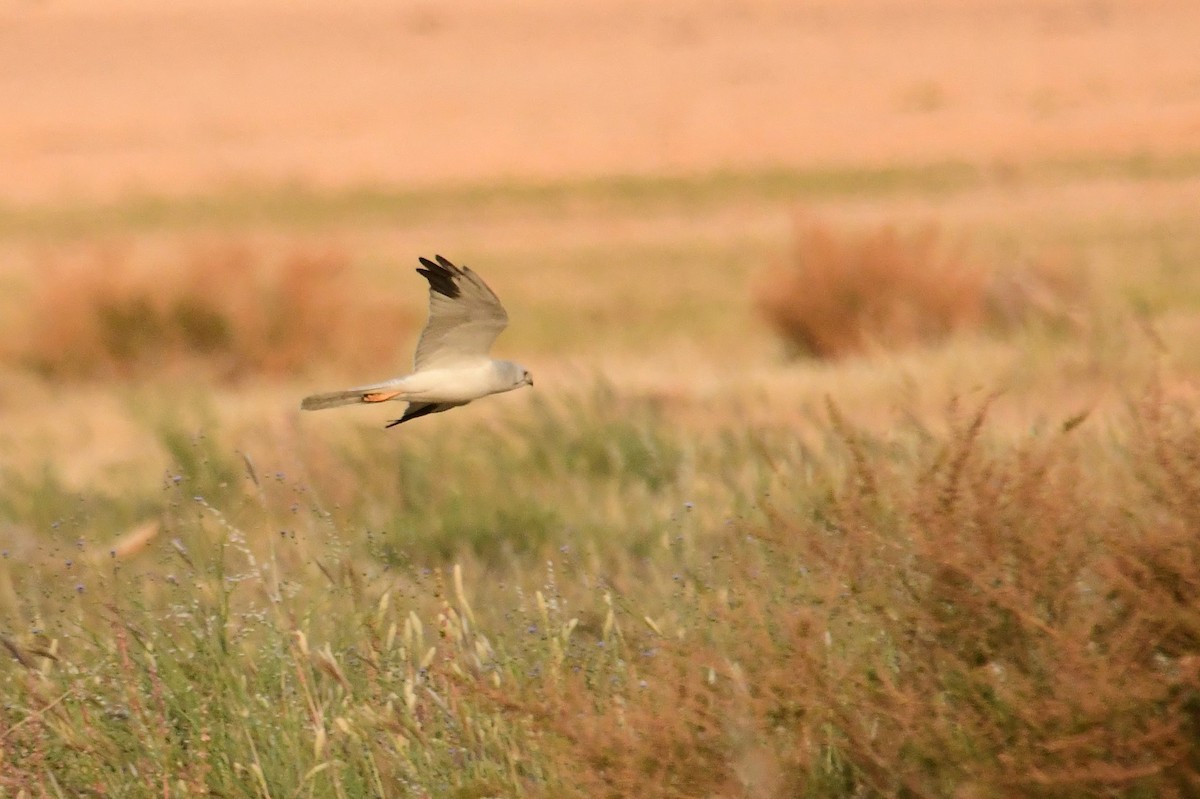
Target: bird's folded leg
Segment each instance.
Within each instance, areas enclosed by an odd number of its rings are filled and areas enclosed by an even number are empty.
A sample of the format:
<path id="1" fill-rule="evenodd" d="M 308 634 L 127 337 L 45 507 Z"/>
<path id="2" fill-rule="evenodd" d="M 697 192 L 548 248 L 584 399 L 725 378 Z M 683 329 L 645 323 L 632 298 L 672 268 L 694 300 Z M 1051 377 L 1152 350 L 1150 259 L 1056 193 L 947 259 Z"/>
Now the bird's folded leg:
<path id="1" fill-rule="evenodd" d="M 400 396 L 403 392 L 397 391 L 390 392 L 380 391 L 363 393 L 362 401 L 368 403 L 374 403 L 392 400 Z"/>

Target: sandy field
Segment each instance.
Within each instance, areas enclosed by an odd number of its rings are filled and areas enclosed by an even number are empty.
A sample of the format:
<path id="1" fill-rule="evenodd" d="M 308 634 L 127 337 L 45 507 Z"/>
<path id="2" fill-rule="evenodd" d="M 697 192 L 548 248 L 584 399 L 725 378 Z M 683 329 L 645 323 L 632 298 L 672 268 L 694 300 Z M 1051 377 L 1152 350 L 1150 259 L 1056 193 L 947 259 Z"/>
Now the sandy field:
<path id="1" fill-rule="evenodd" d="M 627 392 L 677 402 L 693 420 L 710 418 L 714 401 L 775 417 L 821 406 L 831 385 L 864 415 L 886 420 L 897 398 L 938 409 L 949 394 L 998 381 L 1024 386 L 1016 415 L 1024 419 L 1053 402 L 1065 414 L 1107 392 L 1104 376 L 1077 381 L 1052 360 L 993 343 L 896 357 L 895 362 L 789 369 L 753 301 L 764 271 L 786 254 L 797 209 L 840 228 L 935 225 L 1000 267 L 1053 257 L 1086 269 L 1114 307 L 1127 308 L 1129 296 L 1155 309 L 1191 295 L 1174 264 L 1195 264 L 1200 190 L 1200 3 L 1006 0 L 606 1 L 426 2 L 55 0 L 0 2 L 0 324 L 6 328 L 0 441 L 14 460 L 33 463 L 72 447 L 67 472 L 82 485 L 102 466 L 136 461 L 141 450 L 128 386 L 85 381 L 65 392 L 20 368 L 48 316 L 70 314 L 37 291 L 70 291 L 71 278 L 44 277 L 59 266 L 161 275 L 181 271 L 201 253 L 241 247 L 263 260 L 332 251 L 362 277 L 370 303 L 387 302 L 405 323 L 382 331 L 393 345 L 374 371 L 338 367 L 336 357 L 252 388 L 243 382 L 215 387 L 220 410 L 254 428 L 267 416 L 280 426 L 296 424 L 296 398 L 328 381 L 381 379 L 405 366 L 426 309 L 414 257 L 439 251 L 482 268 L 516 319 L 497 349 L 534 367 L 545 393 L 600 374 Z M 948 188 L 920 177 L 921 165 L 962 164 L 983 176 Z M 261 191 L 283 204 L 295 187 L 310 199 L 265 217 L 238 193 Z M 336 193 L 364 187 L 413 194 L 415 204 L 344 200 Z M 663 180 L 725 172 L 742 182 L 672 190 Z M 596 191 L 588 181 L 626 175 L 643 181 L 630 191 Z M 138 197 L 166 202 L 165 222 L 145 221 Z M 769 170 L 819 177 L 773 188 Z M 542 184 L 565 187 L 562 200 L 521 194 Z M 858 190 L 846 182 L 858 169 L 879 185 Z M 192 196 L 211 205 L 211 215 L 188 216 Z M 1173 310 L 1177 331 L 1195 330 L 1191 315 Z M 499 198 L 480 201 L 473 185 Z M 215 390 L 198 374 L 196 391 Z M 896 189 L 877 181 L 898 174 Z"/>
<path id="2" fill-rule="evenodd" d="M 231 183 L 294 182 L 320 187 L 364 184 L 415 185 L 512 179 L 523 181 L 621 173 L 678 173 L 759 166 L 1010 160 L 1112 153 L 1192 151 L 1200 141 L 1200 5 L 1190 0 L 982 0 L 628 1 L 408 2 L 233 0 L 214 2 L 7 0 L 0 7 L 0 195 L 8 203 L 41 202 L 63 197 L 110 198 L 124 192 L 189 193 Z"/>

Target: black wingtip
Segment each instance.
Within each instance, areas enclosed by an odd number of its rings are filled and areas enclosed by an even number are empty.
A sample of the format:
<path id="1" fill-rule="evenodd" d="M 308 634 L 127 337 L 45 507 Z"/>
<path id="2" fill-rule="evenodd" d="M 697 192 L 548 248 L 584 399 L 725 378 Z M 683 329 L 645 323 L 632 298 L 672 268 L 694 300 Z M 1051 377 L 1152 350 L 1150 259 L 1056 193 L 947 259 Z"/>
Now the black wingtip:
<path id="1" fill-rule="evenodd" d="M 459 298 L 461 292 L 454 279 L 460 272 L 459 268 L 440 255 L 436 255 L 437 263 L 423 257 L 418 258 L 423 267 L 416 271 L 427 279 L 433 291 L 453 299 Z"/>
<path id="2" fill-rule="evenodd" d="M 429 403 L 412 403 L 406 409 L 402 417 L 391 421 L 385 425 L 385 429 L 390 428 L 408 421 L 427 415 L 444 411 L 454 406 L 451 404 Z"/>

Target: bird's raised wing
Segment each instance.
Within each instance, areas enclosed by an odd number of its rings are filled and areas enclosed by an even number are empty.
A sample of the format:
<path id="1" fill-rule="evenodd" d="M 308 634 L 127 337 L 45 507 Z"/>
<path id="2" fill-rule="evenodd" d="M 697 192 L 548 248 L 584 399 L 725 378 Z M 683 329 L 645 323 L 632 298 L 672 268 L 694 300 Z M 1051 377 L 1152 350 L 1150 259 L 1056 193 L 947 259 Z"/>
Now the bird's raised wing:
<path id="1" fill-rule="evenodd" d="M 435 262 L 420 257 L 421 266 L 417 271 L 427 279 L 430 285 L 429 319 L 420 337 L 414 359 L 414 372 L 486 358 L 494 341 L 507 325 L 507 315 L 498 298 L 478 276 L 468 268 L 456 266 L 438 254 Z"/>

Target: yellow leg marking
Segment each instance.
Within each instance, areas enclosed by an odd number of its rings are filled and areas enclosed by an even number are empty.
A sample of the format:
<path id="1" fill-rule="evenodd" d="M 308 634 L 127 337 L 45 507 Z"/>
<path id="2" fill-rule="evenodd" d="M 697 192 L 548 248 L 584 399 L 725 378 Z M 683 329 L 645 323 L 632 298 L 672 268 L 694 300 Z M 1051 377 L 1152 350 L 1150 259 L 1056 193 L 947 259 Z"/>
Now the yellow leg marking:
<path id="1" fill-rule="evenodd" d="M 400 396 L 402 392 L 397 391 L 395 392 L 375 392 L 365 393 L 362 398 L 362 402 L 372 403 L 388 401 Z"/>

